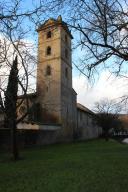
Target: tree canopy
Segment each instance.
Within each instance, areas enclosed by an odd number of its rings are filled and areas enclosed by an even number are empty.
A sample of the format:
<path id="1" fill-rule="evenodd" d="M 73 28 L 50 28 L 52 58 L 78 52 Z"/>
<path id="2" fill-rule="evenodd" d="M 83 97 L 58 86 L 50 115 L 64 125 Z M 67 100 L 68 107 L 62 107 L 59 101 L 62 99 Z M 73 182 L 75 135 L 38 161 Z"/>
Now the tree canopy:
<path id="1" fill-rule="evenodd" d="M 104 99 L 100 101 L 95 103 L 95 113 L 96 111 L 95 119 L 97 123 L 101 128 L 102 126 L 103 132 L 104 137 L 105 135 L 106 140 L 108 140 L 109 134 L 109 132 L 111 129 L 116 130 L 120 130 L 122 128 L 122 124 L 120 118 L 119 120 L 119 115 L 122 109 L 122 106 L 118 103 L 117 103 L 113 100 L 109 100 L 105 98 L 106 99 Z"/>

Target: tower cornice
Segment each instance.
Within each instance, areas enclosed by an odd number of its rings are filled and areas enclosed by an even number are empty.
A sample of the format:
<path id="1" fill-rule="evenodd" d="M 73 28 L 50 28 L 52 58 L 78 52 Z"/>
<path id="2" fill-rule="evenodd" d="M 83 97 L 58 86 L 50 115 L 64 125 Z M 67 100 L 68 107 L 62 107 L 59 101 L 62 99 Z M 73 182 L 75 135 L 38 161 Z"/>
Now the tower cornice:
<path id="1" fill-rule="evenodd" d="M 64 28 L 71 38 L 72 40 L 73 38 L 73 37 L 70 30 L 69 29 L 67 25 L 68 24 L 63 21 L 62 20 L 61 16 L 57 16 L 59 17 L 57 19 L 51 18 L 47 20 L 37 28 L 37 32 L 41 31 L 54 26 L 62 26 Z"/>

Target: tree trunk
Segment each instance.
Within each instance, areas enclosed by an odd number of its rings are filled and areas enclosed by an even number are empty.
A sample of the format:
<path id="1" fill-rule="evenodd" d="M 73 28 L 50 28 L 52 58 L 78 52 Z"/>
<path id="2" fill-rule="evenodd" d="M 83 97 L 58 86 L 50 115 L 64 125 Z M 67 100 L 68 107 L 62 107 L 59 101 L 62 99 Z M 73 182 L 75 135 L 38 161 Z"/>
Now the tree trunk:
<path id="1" fill-rule="evenodd" d="M 12 135 L 12 150 L 13 158 L 15 161 L 19 159 L 18 147 L 17 138 L 17 129 L 16 122 L 12 120 L 11 125 L 11 129 L 12 133 L 11 131 Z"/>
<path id="2" fill-rule="evenodd" d="M 108 141 L 109 141 L 109 135 L 108 131 L 105 131 L 105 135 L 104 133 L 105 137 L 105 140 Z"/>

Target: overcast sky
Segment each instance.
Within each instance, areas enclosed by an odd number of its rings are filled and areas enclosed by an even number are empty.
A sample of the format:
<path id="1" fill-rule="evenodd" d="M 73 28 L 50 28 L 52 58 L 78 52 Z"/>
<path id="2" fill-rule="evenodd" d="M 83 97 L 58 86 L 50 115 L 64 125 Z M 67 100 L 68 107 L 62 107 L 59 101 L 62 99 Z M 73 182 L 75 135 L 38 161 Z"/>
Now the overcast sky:
<path id="1" fill-rule="evenodd" d="M 107 71 L 103 71 L 100 76 L 98 81 L 92 86 L 89 86 L 89 84 L 86 79 L 83 75 L 76 75 L 76 72 L 73 76 L 73 87 L 77 93 L 77 102 L 81 103 L 82 104 L 91 109 L 93 109 L 94 105 L 95 102 L 99 101 L 104 98 L 113 99 L 115 99 L 122 96 L 127 94 L 128 86 L 128 80 L 124 79 L 120 79 L 116 77 L 113 75 L 110 76 L 110 72 L 106 70 Z"/>

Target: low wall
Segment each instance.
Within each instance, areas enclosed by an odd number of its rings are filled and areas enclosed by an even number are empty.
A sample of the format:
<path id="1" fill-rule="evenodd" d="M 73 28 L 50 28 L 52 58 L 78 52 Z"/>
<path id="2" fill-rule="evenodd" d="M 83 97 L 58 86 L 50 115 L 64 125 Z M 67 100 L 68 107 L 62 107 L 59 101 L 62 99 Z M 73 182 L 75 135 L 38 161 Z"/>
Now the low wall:
<path id="1" fill-rule="evenodd" d="M 21 129 L 24 130 L 40 130 L 49 131 L 53 131 L 61 129 L 61 125 L 59 124 L 42 124 L 28 123 L 19 123 L 17 126 L 17 127 L 20 131 Z"/>
<path id="2" fill-rule="evenodd" d="M 6 128 L 7 129 L 0 129 L 0 149 L 3 148 L 1 149 L 5 148 L 3 149 L 9 149 L 11 145 L 11 130 Z"/>
<path id="3" fill-rule="evenodd" d="M 24 147 L 26 146 L 37 145 L 41 146 L 39 145 L 45 145 L 49 144 L 56 143 L 60 140 L 58 140 L 59 136 L 58 137 L 59 133 L 58 131 L 54 131 L 46 130 L 47 131 L 41 130 L 18 130 L 18 132 L 19 142 L 20 146 Z"/>
<path id="4" fill-rule="evenodd" d="M 44 145 L 49 144 L 56 143 L 60 142 L 60 128 L 54 127 L 53 126 L 49 127 L 45 126 L 47 127 L 44 129 L 17 129 L 17 141 L 18 145 L 20 148 L 29 146 L 38 145 Z M 10 149 L 11 145 L 11 130 L 6 128 L 7 129 L 0 129 L 0 148 L 3 149 Z M 46 129 L 47 128 L 49 129 Z M 54 128 L 56 129 L 53 129 Z"/>

